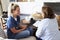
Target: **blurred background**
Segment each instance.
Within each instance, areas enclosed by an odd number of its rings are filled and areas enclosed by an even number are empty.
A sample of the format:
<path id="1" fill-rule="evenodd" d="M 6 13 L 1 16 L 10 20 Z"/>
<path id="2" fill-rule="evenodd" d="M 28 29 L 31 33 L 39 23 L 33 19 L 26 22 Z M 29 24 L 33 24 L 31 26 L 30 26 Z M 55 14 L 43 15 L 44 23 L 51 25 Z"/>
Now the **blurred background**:
<path id="1" fill-rule="evenodd" d="M 0 18 L 1 28 L 4 29 L 5 29 L 6 25 L 6 23 L 8 16 L 9 16 L 11 15 L 7 12 L 10 12 L 9 9 L 10 11 L 9 7 L 10 9 L 10 4 L 13 3 L 15 3 L 19 5 L 21 10 L 19 11 L 21 11 L 20 15 L 21 19 L 19 20 L 25 19 L 25 18 L 30 16 L 31 15 L 35 13 L 39 13 L 37 14 L 42 13 L 42 10 L 41 9 L 43 5 L 47 5 L 51 7 L 56 15 L 58 15 L 57 18 L 59 26 L 60 26 L 60 20 L 59 22 L 60 18 L 60 0 L 0 0 Z M 29 19 L 28 17 L 27 19 Z"/>
<path id="2" fill-rule="evenodd" d="M 51 7 L 56 15 L 56 17 L 58 24 L 59 27 L 58 28 L 60 31 L 60 0 L 0 0 L 0 26 L 3 30 L 5 33 L 6 35 L 7 33 L 6 28 L 7 30 L 6 25 L 7 18 L 10 16 L 10 9 L 11 3 L 14 3 L 19 5 L 20 7 L 20 12 L 21 10 L 20 16 L 20 20 L 24 20 L 23 22 L 26 22 L 24 19 L 29 20 L 32 18 L 35 19 L 32 21 L 37 20 L 41 21 L 42 18 L 43 20 L 42 14 L 41 16 L 42 11 L 42 7 L 43 5 L 47 5 Z M 0 29 L 0 31 L 1 31 L 1 30 Z M 31 38 L 30 37 L 30 39 L 31 39 Z"/>

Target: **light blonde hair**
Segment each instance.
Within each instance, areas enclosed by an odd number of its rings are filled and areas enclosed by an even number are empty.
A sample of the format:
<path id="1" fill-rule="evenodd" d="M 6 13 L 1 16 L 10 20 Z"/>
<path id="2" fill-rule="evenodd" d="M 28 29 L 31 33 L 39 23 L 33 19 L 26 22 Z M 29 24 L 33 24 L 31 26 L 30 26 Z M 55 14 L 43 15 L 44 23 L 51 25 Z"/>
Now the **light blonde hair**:
<path id="1" fill-rule="evenodd" d="M 17 7 L 18 7 L 20 6 L 14 3 L 10 3 L 8 9 L 8 17 L 12 15 L 14 9 L 15 11 Z"/>
<path id="2" fill-rule="evenodd" d="M 15 11 L 18 6 L 19 8 L 19 5 L 15 4 L 12 3 L 11 6 L 11 12 L 12 14 L 14 9 Z"/>
<path id="3" fill-rule="evenodd" d="M 43 18 L 43 17 L 41 13 L 36 13 L 32 14 L 33 19 L 38 20 L 44 19 Z"/>

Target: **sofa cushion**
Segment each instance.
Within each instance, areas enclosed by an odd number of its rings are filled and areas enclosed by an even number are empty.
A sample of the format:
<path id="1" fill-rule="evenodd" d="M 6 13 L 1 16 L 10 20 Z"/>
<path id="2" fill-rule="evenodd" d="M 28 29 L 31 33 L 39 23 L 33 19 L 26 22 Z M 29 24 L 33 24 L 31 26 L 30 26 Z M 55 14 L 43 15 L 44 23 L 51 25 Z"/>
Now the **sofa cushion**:
<path id="1" fill-rule="evenodd" d="M 29 36 L 31 37 L 20 39 L 21 40 L 35 40 L 37 39 L 33 36 Z"/>
<path id="2" fill-rule="evenodd" d="M 3 39 L 6 40 L 35 40 L 37 39 L 33 36 L 29 36 L 31 37 L 20 39 Z"/>

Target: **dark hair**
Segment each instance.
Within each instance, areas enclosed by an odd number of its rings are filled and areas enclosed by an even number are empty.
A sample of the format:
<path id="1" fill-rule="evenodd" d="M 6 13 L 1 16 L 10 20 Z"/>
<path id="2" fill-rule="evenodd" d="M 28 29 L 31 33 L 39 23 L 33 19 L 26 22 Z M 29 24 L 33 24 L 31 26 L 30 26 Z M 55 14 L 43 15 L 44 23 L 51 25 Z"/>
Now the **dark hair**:
<path id="1" fill-rule="evenodd" d="M 12 3 L 11 6 L 11 12 L 12 14 L 14 9 L 15 11 L 18 6 L 19 8 L 19 5 Z"/>
<path id="2" fill-rule="evenodd" d="M 55 18 L 55 15 L 52 9 L 48 6 L 44 6 L 43 5 L 42 10 L 44 14 L 44 18 L 50 18 L 51 19 Z M 44 12 L 44 10 L 45 10 L 45 11 Z"/>

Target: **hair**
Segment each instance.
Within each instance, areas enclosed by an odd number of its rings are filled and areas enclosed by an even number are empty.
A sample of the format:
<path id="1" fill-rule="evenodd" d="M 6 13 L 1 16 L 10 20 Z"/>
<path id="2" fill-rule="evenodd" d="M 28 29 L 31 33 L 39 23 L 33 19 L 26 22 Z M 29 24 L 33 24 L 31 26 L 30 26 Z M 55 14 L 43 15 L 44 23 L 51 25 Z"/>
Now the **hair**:
<path id="1" fill-rule="evenodd" d="M 12 3 L 11 6 L 11 12 L 12 14 L 14 9 L 15 11 L 18 6 L 19 8 L 19 5 Z"/>
<path id="2" fill-rule="evenodd" d="M 48 6 L 44 6 L 43 5 L 42 10 L 44 14 L 44 18 L 48 18 L 52 19 L 55 18 L 55 15 L 52 9 Z M 46 12 L 43 11 L 44 9 L 45 11 Z"/>

